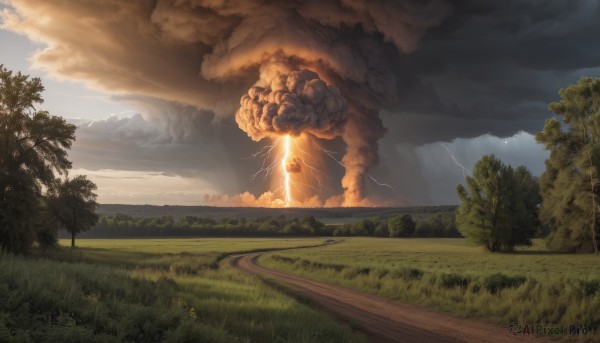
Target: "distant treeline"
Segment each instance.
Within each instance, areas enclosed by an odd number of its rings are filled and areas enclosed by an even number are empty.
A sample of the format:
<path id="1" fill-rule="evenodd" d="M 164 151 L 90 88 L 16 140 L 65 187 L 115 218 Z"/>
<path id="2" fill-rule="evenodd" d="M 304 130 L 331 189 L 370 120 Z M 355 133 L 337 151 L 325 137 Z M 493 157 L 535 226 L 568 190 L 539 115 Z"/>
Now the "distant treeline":
<path id="1" fill-rule="evenodd" d="M 206 217 L 186 216 L 176 220 L 169 216 L 164 216 L 155 218 L 135 217 L 123 214 L 101 216 L 97 225 L 80 236 L 89 238 L 114 237 L 200 236 L 213 237 L 242 236 L 249 237 L 274 236 L 367 236 L 390 237 L 460 237 L 455 225 L 454 214 L 450 212 L 434 214 L 425 219 L 415 222 L 409 214 L 398 215 L 387 218 L 376 217 L 362 220 L 352 224 L 336 225 L 326 225 L 313 216 L 307 216 L 302 219 L 297 218 L 289 219 L 282 215 L 274 217 L 270 216 L 250 220 L 243 218 L 226 218 L 218 220 Z"/>
<path id="2" fill-rule="evenodd" d="M 387 218 L 400 214 L 409 213 L 416 217 L 421 217 L 436 213 L 447 212 L 454 213 L 458 206 L 454 205 L 431 206 L 391 207 L 352 207 L 330 208 L 326 207 L 320 208 L 268 208 L 246 207 L 225 207 L 165 205 L 161 206 L 147 205 L 134 205 L 100 204 L 97 211 L 99 216 L 112 216 L 118 214 L 123 214 L 135 217 L 141 217 L 156 218 L 164 216 L 171 216 L 176 220 L 188 216 L 211 218 L 219 221 L 223 218 L 234 218 L 239 219 L 243 217 L 249 220 L 256 220 L 257 218 L 276 217 L 283 215 L 287 218 L 303 218 L 307 216 L 313 216 L 317 218 L 371 218 L 376 217 Z"/>
<path id="3" fill-rule="evenodd" d="M 335 228 L 327 227 L 314 217 L 308 216 L 303 219 L 294 218 L 289 220 L 284 216 L 259 218 L 254 220 L 227 218 L 216 220 L 211 218 L 188 216 L 175 220 L 170 216 L 164 216 L 156 218 L 134 217 L 122 214 L 107 216 L 101 216 L 97 225 L 89 231 L 84 233 L 81 237 L 141 237 L 164 236 L 207 236 L 211 237 L 236 236 L 331 236 Z"/>
<path id="4" fill-rule="evenodd" d="M 455 214 L 451 212 L 434 213 L 427 218 L 415 221 L 410 214 L 397 215 L 389 218 L 374 218 L 364 219 L 352 224 L 345 224 L 337 227 L 333 232 L 333 236 L 366 236 L 389 237 L 462 237 L 458 231 L 455 221 Z"/>

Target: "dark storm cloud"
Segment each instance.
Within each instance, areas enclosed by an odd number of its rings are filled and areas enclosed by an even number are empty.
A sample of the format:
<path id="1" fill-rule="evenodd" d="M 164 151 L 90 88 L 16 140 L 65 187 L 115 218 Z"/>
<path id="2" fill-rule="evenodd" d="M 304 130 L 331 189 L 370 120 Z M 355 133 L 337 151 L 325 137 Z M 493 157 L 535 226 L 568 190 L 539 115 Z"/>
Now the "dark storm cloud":
<path id="1" fill-rule="evenodd" d="M 246 191 L 257 193 L 264 191 L 264 185 L 259 182 L 250 182 L 249 170 L 256 170 L 260 168 L 261 161 L 245 159 L 263 145 L 253 142 L 249 142 L 246 134 L 239 129 L 232 119 L 217 119 L 212 112 L 200 110 L 188 105 L 183 105 L 157 99 L 136 96 L 118 98 L 139 109 L 139 113 L 129 117 L 111 116 L 103 120 L 71 119 L 77 127 L 76 135 L 77 139 L 69 155 L 77 168 L 95 171 L 108 169 L 149 173 L 159 171 L 164 175 L 203 180 L 221 192 L 230 193 L 240 193 Z"/>
<path id="2" fill-rule="evenodd" d="M 248 147 L 247 139 L 235 124 L 223 122 L 216 123 L 212 122 L 213 114 L 198 110 L 190 106 L 175 104 L 161 100 L 139 97 L 128 97 L 125 101 L 131 105 L 141 103 L 140 112 L 130 117 L 111 116 L 104 120 L 71 120 L 78 127 L 76 133 L 77 139 L 70 153 L 76 168 L 91 170 L 111 169 L 125 171 L 160 172 L 170 176 L 179 176 L 187 178 L 200 178 L 226 192 L 238 192 L 246 187 L 247 174 L 240 171 L 239 164 L 241 159 L 229 144 L 247 147 L 237 150 L 249 154 L 253 147 Z M 169 122 L 168 118 L 181 118 L 176 122 Z M 164 117 L 167 110 L 171 117 Z M 248 165 L 253 165 L 251 160 Z"/>
<path id="3" fill-rule="evenodd" d="M 117 94 L 140 110 L 144 117 L 136 117 L 116 128 L 105 128 L 96 123 L 80 133 L 110 132 L 104 140 L 128 151 L 142 148 L 141 155 L 149 154 L 148 144 L 165 145 L 165 151 L 155 150 L 155 160 L 168 159 L 179 173 L 212 173 L 206 170 L 232 168 L 241 181 L 252 167 L 239 157 L 256 147 L 231 125 L 240 97 L 252 86 L 265 87 L 275 76 L 303 69 L 313 70 L 328 84 L 336 86 L 349 103 L 347 121 L 342 137 L 347 147 L 344 162 L 348 169 L 342 185 L 347 189 L 355 188 L 354 197 L 361 198 L 366 173 L 381 160 L 378 154 L 378 140 L 385 136 L 382 150 L 390 157 L 397 142 L 407 146 L 451 140 L 458 137 L 475 137 L 487 133 L 506 137 L 522 130 L 533 132 L 540 130 L 548 114 L 547 103 L 557 98 L 557 90 L 585 75 L 597 76 L 600 71 L 600 46 L 597 35 L 600 30 L 600 8 L 598 1 L 530 0 L 515 1 L 473 0 L 391 1 L 342 0 L 330 1 L 225 1 L 209 0 L 169 1 L 52 1 L 14 0 L 2 16 L 5 27 L 48 45 L 32 58 L 35 65 L 55 75 L 83 81 L 89 86 Z M 179 155 L 173 145 L 184 151 L 194 146 L 201 148 L 197 159 L 212 158 L 213 169 Z M 153 122 L 153 128 L 141 128 L 133 124 L 140 120 Z M 418 159 L 410 153 L 403 153 L 407 165 Z M 415 169 L 398 174 L 407 178 L 420 173 Z M 149 156 L 141 163 L 154 164 Z M 211 150 L 225 152 L 213 157 Z M 401 178 L 390 171 L 384 175 Z"/>
<path id="4" fill-rule="evenodd" d="M 523 130 L 530 132 L 540 130 L 548 117 L 547 104 L 557 98 L 557 91 L 584 75 L 598 76 L 600 63 L 600 46 L 597 34 L 600 30 L 600 7 L 597 1 L 456 1 L 452 13 L 439 26 L 432 28 L 422 40 L 420 48 L 411 54 L 403 56 L 394 67 L 398 82 L 398 101 L 387 110 L 400 115 L 396 121 L 416 129 L 404 138 L 406 142 L 423 143 L 460 137 L 472 137 L 487 133 L 504 136 Z M 411 116 L 401 116 L 410 112 Z M 431 120 L 425 116 L 435 116 Z"/>
<path id="5" fill-rule="evenodd" d="M 265 88 L 277 77 L 306 69 L 314 72 L 324 85 L 333 84 L 348 102 L 348 115 L 336 114 L 332 131 L 314 114 L 309 135 L 321 130 L 329 137 L 341 136 L 347 147 L 343 160 L 347 174 L 342 179 L 345 205 L 358 205 L 365 197 L 364 190 L 367 172 L 378 162 L 378 141 L 385 133 L 378 115 L 382 103 L 394 101 L 395 81 L 389 71 L 392 62 L 385 52 L 393 51 L 396 56 L 414 51 L 427 29 L 440 23 L 450 7 L 442 0 L 418 1 L 411 0 L 393 1 L 342 0 L 329 2 L 317 1 L 304 2 L 243 0 L 217 1 L 212 0 L 166 1 L 53 1 L 13 0 L 14 12 L 3 11 L 4 27 L 23 33 L 34 39 L 48 43 L 48 47 L 34 56 L 34 63 L 52 73 L 85 81 L 91 86 L 117 93 L 136 94 L 190 105 L 226 116 L 233 111 L 231 99 L 241 95 L 239 87 L 254 79 L 254 86 Z M 337 114 L 342 106 L 329 106 L 333 101 L 326 101 L 328 110 Z M 285 102 L 279 109 L 287 109 L 296 102 Z M 294 115 L 281 117 L 287 124 Z"/>
<path id="6" fill-rule="evenodd" d="M 371 91 L 360 94 L 363 103 L 383 104 L 390 113 L 411 113 L 469 119 L 510 121 L 514 132 L 523 128 L 523 119 L 541 121 L 546 117 L 545 104 L 556 97 L 557 90 L 580 76 L 580 70 L 587 69 L 589 73 L 599 72 L 600 52 L 597 35 L 600 30 L 600 8 L 597 1 L 582 0 L 574 1 L 496 1 L 488 0 L 430 1 L 424 6 L 412 1 L 306 1 L 277 6 L 277 1 L 262 3 L 251 1 L 165 1 L 151 2 L 91 1 L 85 2 L 16 0 L 11 2 L 16 11 L 4 10 L 4 26 L 50 45 L 34 57 L 35 64 L 56 74 L 85 81 L 91 86 L 116 93 L 145 95 L 188 104 L 226 116 L 235 114 L 238 99 L 255 80 L 256 68 L 247 68 L 266 51 L 279 51 L 308 61 L 312 55 L 327 63 L 333 72 L 321 71 L 349 92 L 363 84 Z M 471 131 L 466 128 L 458 134 L 469 136 L 480 135 L 484 129 L 476 124 Z M 434 129 L 423 133 L 428 141 L 439 140 Z M 293 30 L 303 26 L 304 36 Z M 244 55 L 250 60 L 239 60 Z"/>
<path id="7" fill-rule="evenodd" d="M 137 122 L 141 120 L 149 122 L 159 129 L 151 135 L 146 136 L 147 142 L 156 144 L 173 143 L 182 143 L 209 144 L 215 142 L 215 113 L 209 110 L 199 109 L 195 106 L 183 104 L 171 101 L 166 101 L 155 98 L 136 96 L 116 96 L 112 98 L 127 104 L 132 107 L 137 109 L 144 114 L 145 119 L 138 114 L 131 119 Z M 121 132 L 125 134 L 128 130 L 120 126 L 116 132 Z M 98 121 L 90 125 L 98 125 Z"/>

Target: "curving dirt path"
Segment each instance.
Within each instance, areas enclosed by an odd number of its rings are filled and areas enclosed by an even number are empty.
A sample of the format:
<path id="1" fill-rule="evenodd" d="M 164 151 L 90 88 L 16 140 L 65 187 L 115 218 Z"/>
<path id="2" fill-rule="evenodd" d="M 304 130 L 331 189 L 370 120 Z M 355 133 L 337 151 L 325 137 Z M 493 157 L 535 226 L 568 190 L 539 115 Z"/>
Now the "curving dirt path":
<path id="1" fill-rule="evenodd" d="M 507 328 L 503 328 L 473 320 L 466 319 L 428 310 L 404 303 L 366 294 L 340 287 L 310 280 L 257 265 L 256 260 L 260 253 L 238 256 L 233 263 L 237 268 L 244 272 L 270 278 L 289 287 L 293 293 L 309 298 L 327 311 L 353 323 L 374 342 L 429 342 L 433 343 L 444 342 L 504 343 L 527 342 L 546 342 L 536 337 L 519 335 L 515 336 L 510 334 Z"/>

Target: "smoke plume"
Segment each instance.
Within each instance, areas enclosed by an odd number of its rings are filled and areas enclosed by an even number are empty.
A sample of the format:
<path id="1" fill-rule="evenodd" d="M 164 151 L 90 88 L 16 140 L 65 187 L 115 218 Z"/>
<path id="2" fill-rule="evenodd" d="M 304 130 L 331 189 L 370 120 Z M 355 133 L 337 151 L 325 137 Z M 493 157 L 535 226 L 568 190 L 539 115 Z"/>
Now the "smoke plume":
<path id="1" fill-rule="evenodd" d="M 346 102 L 336 87 L 326 85 L 315 72 L 307 70 L 294 71 L 287 75 L 279 75 L 272 80 L 269 88 L 253 87 L 241 98 L 240 107 L 236 115 L 236 121 L 241 129 L 247 133 L 253 140 L 259 140 L 270 135 L 280 136 L 285 135 L 298 136 L 302 133 L 310 134 L 320 138 L 333 138 L 341 134 L 346 117 Z"/>
<path id="2" fill-rule="evenodd" d="M 381 109 L 393 105 L 398 98 L 397 79 L 394 66 L 403 54 L 414 52 L 427 29 L 440 23 L 448 11 L 448 5 L 440 0 L 331 0 L 282 1 L 242 0 L 121 1 L 117 0 L 59 1 L 11 0 L 11 9 L 2 13 L 3 27 L 27 35 L 34 40 L 47 43 L 47 48 L 37 52 L 33 59 L 34 65 L 56 75 L 85 81 L 90 87 L 114 93 L 154 98 L 196 107 L 201 113 L 199 121 L 230 117 L 237 110 L 236 122 L 254 141 L 270 135 L 308 133 L 320 138 L 342 137 L 348 148 L 343 160 L 347 172 L 342 181 L 345 205 L 358 205 L 365 196 L 365 175 L 378 161 L 378 140 L 386 133 L 378 114 Z M 236 100 L 250 87 L 237 109 Z M 184 120 L 172 111 L 173 121 Z M 94 32 L 92 40 L 81 32 Z M 190 136 L 186 133 L 172 132 L 176 136 Z M 172 125 L 176 128 L 187 129 L 187 125 Z"/>

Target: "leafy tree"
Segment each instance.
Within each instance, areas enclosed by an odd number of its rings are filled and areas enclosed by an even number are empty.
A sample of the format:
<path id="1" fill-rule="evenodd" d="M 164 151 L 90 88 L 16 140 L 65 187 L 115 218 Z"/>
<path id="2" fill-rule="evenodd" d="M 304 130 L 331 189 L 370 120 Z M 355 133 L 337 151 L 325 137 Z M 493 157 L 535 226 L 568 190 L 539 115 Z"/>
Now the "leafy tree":
<path id="1" fill-rule="evenodd" d="M 368 219 L 363 219 L 353 224 L 352 229 L 351 228 L 352 235 L 357 236 L 367 236 L 372 235 L 375 229 L 375 224 L 372 220 Z"/>
<path id="2" fill-rule="evenodd" d="M 318 221 L 314 216 L 308 216 L 304 218 L 302 222 L 302 226 L 305 227 L 306 231 L 310 232 L 313 235 L 317 235 L 322 233 L 325 226 L 322 222 Z"/>
<path id="3" fill-rule="evenodd" d="M 35 105 L 44 102 L 40 94 L 44 89 L 40 79 L 12 72 L 0 65 L 0 251 L 22 252 L 28 249 L 35 237 L 34 228 L 40 203 L 42 186 L 48 186 L 54 178 L 54 172 L 63 173 L 72 166 L 66 156 L 74 140 L 75 127 L 59 117 L 51 116 L 46 112 L 36 110 Z"/>
<path id="4" fill-rule="evenodd" d="M 541 223 L 539 219 L 539 206 L 542 200 L 540 195 L 539 182 L 538 178 L 534 177 L 526 167 L 522 166 L 518 166 L 514 171 L 513 175 L 516 189 L 513 200 L 512 199 L 515 213 L 514 220 L 514 228 L 512 232 L 511 240 L 508 246 L 523 245 L 531 245 L 531 239 L 541 227 Z"/>
<path id="5" fill-rule="evenodd" d="M 60 229 L 60 225 L 53 213 L 50 204 L 50 199 L 45 195 L 40 202 L 34 226 L 35 228 L 35 239 L 40 247 L 50 247 L 58 245 L 58 232 Z"/>
<path id="6" fill-rule="evenodd" d="M 81 175 L 72 179 L 56 180 L 51 186 L 48 191 L 49 205 L 54 216 L 61 227 L 71 233 L 72 241 L 70 246 L 75 247 L 75 238 L 76 234 L 89 229 L 98 222 L 98 217 L 95 212 L 97 205 L 96 200 L 97 196 L 94 192 L 97 186 L 85 176 Z M 164 220 L 168 223 L 170 221 Z"/>
<path id="7" fill-rule="evenodd" d="M 416 223 L 410 214 L 406 214 L 402 215 L 398 215 L 391 218 L 388 222 L 388 228 L 390 237 L 407 237 L 412 236 L 414 232 L 416 227 Z"/>
<path id="8" fill-rule="evenodd" d="M 298 223 L 293 221 L 290 221 L 289 223 L 285 225 L 283 229 L 280 233 L 283 235 L 306 235 L 310 233 L 310 229 L 304 227 Z"/>
<path id="9" fill-rule="evenodd" d="M 353 226 L 350 224 L 344 224 L 339 226 L 334 230 L 333 235 L 334 236 L 351 236 L 353 235 L 351 231 Z"/>
<path id="10" fill-rule="evenodd" d="M 461 203 L 457 211 L 456 221 L 460 232 L 471 242 L 484 245 L 487 250 L 494 252 L 509 252 L 517 245 L 531 245 L 530 239 L 534 234 L 538 225 L 537 216 L 537 206 L 540 200 L 536 180 L 525 167 L 519 167 L 516 171 L 510 166 L 505 165 L 493 155 L 487 155 L 475 164 L 472 177 L 466 177 L 468 191 L 461 184 L 456 188 Z"/>
<path id="11" fill-rule="evenodd" d="M 376 227 L 373 234 L 375 235 L 373 236 L 384 237 L 389 237 L 389 233 L 388 226 L 387 222 L 383 221 L 381 221 Z"/>
<path id="12" fill-rule="evenodd" d="M 546 121 L 543 131 L 536 135 L 536 140 L 550 151 L 550 156 L 546 161 L 546 170 L 540 179 L 541 194 L 543 199 L 540 216 L 541 222 L 552 229 L 547 242 L 551 249 L 566 251 L 598 252 L 599 200 L 600 189 L 599 184 L 600 152 L 600 78 L 581 78 L 578 83 L 560 90 L 561 101 L 550 103 L 549 109 L 557 115 L 559 119 L 553 118 Z M 567 126 L 562 130 L 559 118 Z"/>
<path id="13" fill-rule="evenodd" d="M 431 218 L 427 219 L 429 220 L 422 220 L 418 221 L 416 227 L 415 231 L 415 235 L 418 237 L 436 237 L 439 235 L 441 235 L 441 231 L 440 227 L 435 225 L 431 223 Z"/>
<path id="14" fill-rule="evenodd" d="M 457 229 L 455 219 L 455 213 L 436 213 L 431 215 L 425 220 L 421 220 L 417 222 L 417 226 L 415 231 L 415 235 L 421 237 L 461 237 L 461 236 Z"/>

